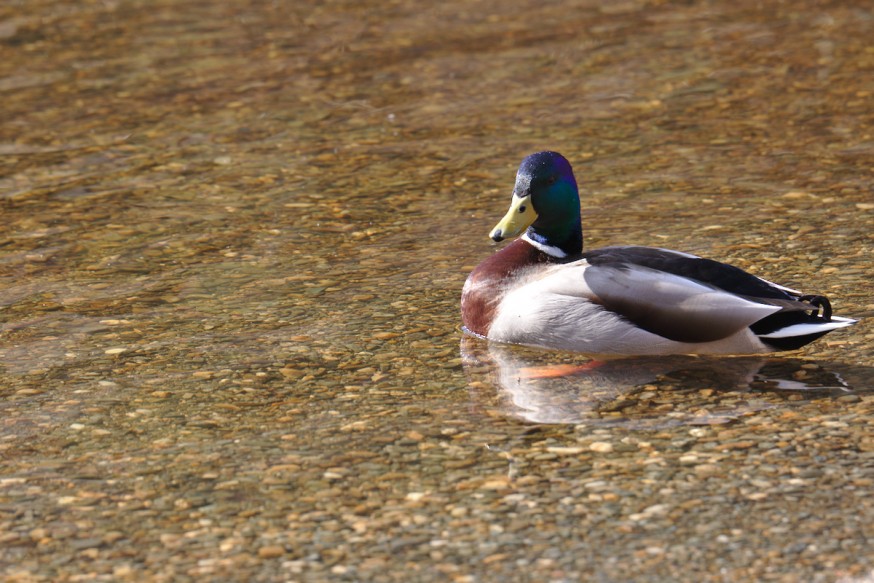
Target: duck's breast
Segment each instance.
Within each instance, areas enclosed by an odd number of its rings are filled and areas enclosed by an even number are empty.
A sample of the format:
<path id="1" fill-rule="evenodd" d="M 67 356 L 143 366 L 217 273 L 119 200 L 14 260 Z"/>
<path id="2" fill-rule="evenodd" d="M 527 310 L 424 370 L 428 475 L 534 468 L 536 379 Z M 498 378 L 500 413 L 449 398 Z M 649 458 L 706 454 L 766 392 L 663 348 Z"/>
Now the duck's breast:
<path id="1" fill-rule="evenodd" d="M 546 267 L 551 258 L 523 240 L 518 239 L 491 256 L 477 266 L 469 275 L 462 290 L 461 304 L 462 320 L 468 331 L 483 336 L 490 336 L 489 331 L 500 304 L 508 293 L 517 287 L 533 269 Z"/>

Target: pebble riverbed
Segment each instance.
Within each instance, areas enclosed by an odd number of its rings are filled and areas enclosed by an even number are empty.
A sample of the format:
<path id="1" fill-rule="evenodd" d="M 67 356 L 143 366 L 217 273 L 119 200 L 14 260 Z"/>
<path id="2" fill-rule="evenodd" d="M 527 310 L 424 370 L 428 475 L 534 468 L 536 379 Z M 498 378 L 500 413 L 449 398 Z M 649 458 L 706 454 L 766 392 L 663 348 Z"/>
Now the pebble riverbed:
<path id="1" fill-rule="evenodd" d="M 872 8 L 863 2 L 528 2 L 332 2 L 322 3 L 14 0 L 0 6 L 0 83 L 4 112 L 0 145 L 0 574 L 9 582 L 158 581 L 537 581 L 750 581 L 862 583 L 874 574 L 874 338 L 872 154 Z M 486 235 L 505 209 L 521 157 L 543 148 L 561 151 L 572 161 L 581 185 L 587 246 L 632 243 L 677 249 L 730 262 L 777 282 L 830 296 L 836 313 L 862 320 L 797 352 L 772 357 L 603 360 L 485 343 L 461 334 L 457 302 L 466 274 L 495 248 Z"/>

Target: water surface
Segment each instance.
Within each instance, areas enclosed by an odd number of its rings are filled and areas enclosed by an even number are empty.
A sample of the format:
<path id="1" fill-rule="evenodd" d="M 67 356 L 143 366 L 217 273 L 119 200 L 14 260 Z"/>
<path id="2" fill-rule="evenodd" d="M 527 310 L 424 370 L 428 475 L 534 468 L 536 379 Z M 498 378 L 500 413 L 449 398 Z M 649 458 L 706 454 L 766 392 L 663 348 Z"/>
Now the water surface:
<path id="1" fill-rule="evenodd" d="M 62 3 L 43 0 L 0 7 L 0 81 L 5 113 L 0 132 L 0 452 L 0 564 L 9 580 L 523 580 L 836 580 L 872 570 L 872 354 L 871 50 L 871 9 L 862 3 L 725 4 L 461 2 L 439 4 L 330 2 L 316 7 L 248 1 Z M 653 244 L 729 261 L 769 279 L 831 297 L 837 313 L 864 320 L 783 359 L 702 359 L 594 364 L 586 357 L 488 345 L 460 334 L 457 298 L 469 269 L 495 249 L 486 234 L 506 208 L 516 166 L 524 155 L 543 148 L 561 151 L 572 161 L 582 188 L 586 245 Z"/>

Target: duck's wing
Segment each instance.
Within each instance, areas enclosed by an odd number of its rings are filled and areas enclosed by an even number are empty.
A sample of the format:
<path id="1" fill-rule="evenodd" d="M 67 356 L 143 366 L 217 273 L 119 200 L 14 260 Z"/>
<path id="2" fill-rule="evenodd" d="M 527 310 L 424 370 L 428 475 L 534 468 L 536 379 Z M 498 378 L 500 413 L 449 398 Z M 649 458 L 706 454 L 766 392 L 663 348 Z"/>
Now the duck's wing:
<path id="1" fill-rule="evenodd" d="M 635 266 L 644 267 L 690 279 L 715 287 L 730 293 L 765 303 L 769 300 L 796 300 L 802 296 L 802 292 L 778 285 L 753 275 L 737 267 L 724 263 L 676 251 L 658 248 L 635 246 L 613 246 L 587 252 L 583 255 L 590 264 L 600 266 Z"/>
<path id="2" fill-rule="evenodd" d="M 722 340 L 777 312 L 810 310 L 814 307 L 798 300 L 800 293 L 770 283 L 729 265 L 669 250 L 641 247 L 610 247 L 584 253 L 587 266 L 581 273 L 592 300 L 645 330 L 675 341 L 695 343 Z"/>

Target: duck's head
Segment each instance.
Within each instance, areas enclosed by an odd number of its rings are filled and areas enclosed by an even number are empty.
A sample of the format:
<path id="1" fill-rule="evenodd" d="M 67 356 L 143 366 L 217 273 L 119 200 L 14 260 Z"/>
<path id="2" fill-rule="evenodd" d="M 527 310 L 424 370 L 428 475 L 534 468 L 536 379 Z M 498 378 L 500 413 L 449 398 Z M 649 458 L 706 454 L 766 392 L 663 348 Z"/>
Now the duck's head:
<path id="1" fill-rule="evenodd" d="M 580 202 L 577 184 L 570 164 L 566 158 L 557 152 L 546 151 L 527 156 L 520 165 L 517 174 L 510 207 L 507 213 L 491 232 L 490 237 L 497 242 L 518 236 L 524 232 L 527 239 L 551 255 L 562 257 L 579 253 L 582 249 L 582 233 L 580 217 Z"/>

